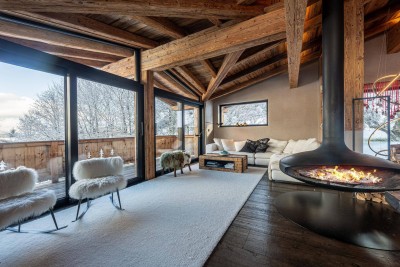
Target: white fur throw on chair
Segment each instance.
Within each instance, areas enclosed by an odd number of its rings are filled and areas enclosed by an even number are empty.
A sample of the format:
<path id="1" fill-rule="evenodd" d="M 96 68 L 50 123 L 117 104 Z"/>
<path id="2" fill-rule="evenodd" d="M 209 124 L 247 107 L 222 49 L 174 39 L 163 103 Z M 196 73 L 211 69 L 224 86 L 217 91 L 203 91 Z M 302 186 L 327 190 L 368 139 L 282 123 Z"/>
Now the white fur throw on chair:
<path id="1" fill-rule="evenodd" d="M 32 192 L 38 177 L 38 176 L 35 170 L 21 166 L 14 170 L 8 170 L 0 173 L 0 199 L 3 199 L 11 197 L 20 195 L 28 192 Z"/>
<path id="2" fill-rule="evenodd" d="M 11 224 L 19 222 L 34 216 L 38 216 L 49 210 L 49 209 L 54 207 L 57 199 L 54 191 L 46 190 L 37 190 L 30 193 L 23 194 L 18 196 L 0 200 L 0 230 L 5 228 L 11 225 Z"/>
<path id="3" fill-rule="evenodd" d="M 127 180 L 121 175 L 123 168 L 123 161 L 121 157 L 113 157 L 109 158 L 97 158 L 79 161 L 74 165 L 73 172 L 74 176 L 77 181 L 70 187 L 69 196 L 75 199 L 94 198 L 125 188 L 127 185 Z"/>
<path id="4" fill-rule="evenodd" d="M 73 168 L 73 175 L 76 180 L 86 179 L 90 179 L 121 174 L 123 170 L 123 161 L 121 157 L 111 157 L 109 158 L 94 158 L 80 161 L 76 162 Z"/>
<path id="5" fill-rule="evenodd" d="M 45 190 L 41 190 L 33 191 L 38 176 L 35 170 L 20 166 L 15 170 L 10 170 L 0 173 L 0 229 L 3 229 L 14 223 L 22 221 L 33 216 L 38 216 L 49 210 L 51 208 L 53 208 L 56 202 L 56 196 L 53 191 Z"/>

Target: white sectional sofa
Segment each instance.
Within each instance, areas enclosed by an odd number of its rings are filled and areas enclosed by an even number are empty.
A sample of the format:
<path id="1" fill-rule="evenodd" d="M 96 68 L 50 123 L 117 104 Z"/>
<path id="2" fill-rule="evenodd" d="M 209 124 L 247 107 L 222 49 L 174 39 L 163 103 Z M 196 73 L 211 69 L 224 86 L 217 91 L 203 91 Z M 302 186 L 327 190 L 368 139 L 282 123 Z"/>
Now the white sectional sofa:
<path id="1" fill-rule="evenodd" d="M 319 144 L 315 138 L 310 138 L 308 139 L 297 140 L 281 141 L 283 140 L 269 139 L 267 151 L 263 153 L 254 153 L 240 152 L 241 144 L 246 141 L 237 141 L 229 140 L 230 142 L 234 142 L 236 149 L 232 146 L 224 147 L 231 154 L 244 155 L 248 155 L 248 164 L 268 167 L 269 179 L 276 181 L 301 182 L 281 172 L 279 165 L 280 159 L 292 154 L 313 150 L 319 147 Z M 214 153 L 216 154 L 225 149 L 216 143 L 212 143 L 207 145 L 206 146 L 206 153 Z M 225 141 L 229 139 L 221 139 Z"/>

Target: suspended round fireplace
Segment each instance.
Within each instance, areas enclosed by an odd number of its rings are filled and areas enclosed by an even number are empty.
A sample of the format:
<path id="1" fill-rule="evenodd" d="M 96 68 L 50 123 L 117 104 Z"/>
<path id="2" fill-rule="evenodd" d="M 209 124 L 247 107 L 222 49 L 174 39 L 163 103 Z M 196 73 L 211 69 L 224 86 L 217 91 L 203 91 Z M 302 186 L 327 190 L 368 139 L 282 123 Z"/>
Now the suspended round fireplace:
<path id="1" fill-rule="evenodd" d="M 316 150 L 292 155 L 280 160 L 280 169 L 285 173 L 301 181 L 315 185 L 349 191 L 377 191 L 400 190 L 400 165 L 387 160 L 354 152 L 347 148 L 344 141 L 344 7 L 343 0 L 338 1 L 323 1 L 322 60 L 323 82 L 323 140 L 321 146 Z"/>
<path id="2" fill-rule="evenodd" d="M 323 82 L 323 140 L 321 146 L 313 151 L 295 154 L 284 158 L 280 161 L 280 169 L 285 173 L 299 180 L 316 186 L 343 191 L 358 192 L 378 192 L 396 190 L 400 190 L 400 165 L 383 159 L 354 152 L 347 148 L 344 141 L 344 0 L 339 0 L 333 1 L 323 1 L 322 60 Z M 320 234 L 365 247 L 378 249 L 393 250 L 400 250 L 400 215 L 384 205 L 362 202 L 350 197 L 345 197 L 345 193 L 309 192 L 292 192 L 283 194 L 277 199 L 275 206 L 282 215 L 307 228 Z"/>

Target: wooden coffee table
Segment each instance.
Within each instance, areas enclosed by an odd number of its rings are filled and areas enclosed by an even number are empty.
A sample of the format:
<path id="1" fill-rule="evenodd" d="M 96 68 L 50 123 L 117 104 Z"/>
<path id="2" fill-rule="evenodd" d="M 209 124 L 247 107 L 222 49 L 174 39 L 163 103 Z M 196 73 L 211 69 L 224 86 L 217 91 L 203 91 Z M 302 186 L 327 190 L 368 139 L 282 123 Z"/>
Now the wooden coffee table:
<path id="1" fill-rule="evenodd" d="M 247 155 L 235 155 L 231 154 L 226 156 L 222 156 L 217 154 L 207 154 L 199 156 L 199 168 L 202 169 L 222 171 L 231 172 L 242 173 L 248 168 L 248 164 Z M 227 167 L 231 165 L 231 168 Z"/>

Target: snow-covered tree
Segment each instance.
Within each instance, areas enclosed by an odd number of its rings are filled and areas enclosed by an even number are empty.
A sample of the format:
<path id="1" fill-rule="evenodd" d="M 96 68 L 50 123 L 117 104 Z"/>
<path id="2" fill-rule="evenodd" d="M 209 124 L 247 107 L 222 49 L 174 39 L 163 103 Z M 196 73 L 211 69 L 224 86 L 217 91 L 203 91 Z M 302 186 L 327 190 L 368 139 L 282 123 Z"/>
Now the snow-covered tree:
<path id="1" fill-rule="evenodd" d="M 78 79 L 78 135 L 80 139 L 105 138 L 135 136 L 135 96 L 134 92 L 102 84 L 81 79 Z M 55 83 L 39 94 L 29 111 L 20 119 L 15 136 L 20 141 L 62 140 L 65 134 L 64 105 L 64 83 Z"/>

